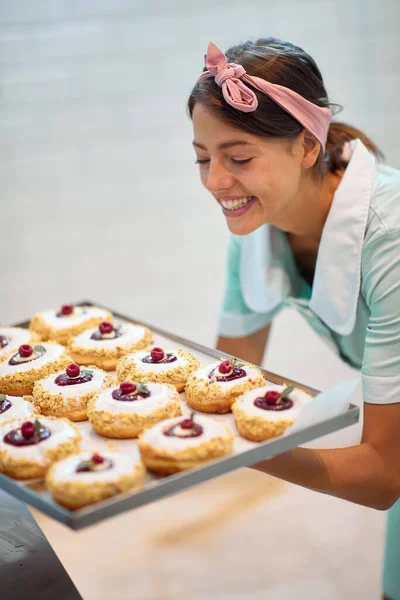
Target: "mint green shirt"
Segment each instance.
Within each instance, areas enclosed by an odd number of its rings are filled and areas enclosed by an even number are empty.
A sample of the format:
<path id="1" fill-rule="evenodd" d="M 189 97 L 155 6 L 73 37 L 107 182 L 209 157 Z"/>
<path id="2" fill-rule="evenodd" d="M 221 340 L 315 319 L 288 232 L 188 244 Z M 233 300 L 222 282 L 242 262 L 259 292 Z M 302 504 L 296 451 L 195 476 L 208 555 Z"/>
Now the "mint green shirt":
<path id="1" fill-rule="evenodd" d="M 361 369 L 364 401 L 372 403 L 391 403 L 400 401 L 400 171 L 384 166 L 377 166 L 375 158 L 367 150 L 359 139 L 351 142 L 352 154 L 349 164 L 337 190 L 322 234 L 312 289 L 301 276 L 297 268 L 285 234 L 273 226 L 265 225 L 247 236 L 230 236 L 226 288 L 219 323 L 219 333 L 226 337 L 240 337 L 253 333 L 269 323 L 276 314 L 286 306 L 296 308 L 313 327 L 349 365 Z"/>
<path id="2" fill-rule="evenodd" d="M 297 268 L 285 233 L 267 224 L 247 236 L 229 236 L 226 289 L 219 321 L 219 333 L 226 337 L 241 337 L 253 333 L 269 323 L 278 312 L 287 306 L 296 308 L 316 331 L 350 365 L 361 370 L 364 402 L 380 404 L 400 402 L 400 171 L 378 164 L 359 139 L 351 142 L 352 156 L 336 193 L 321 237 L 312 289 L 301 276 Z M 383 586 L 385 593 L 393 600 L 400 600 L 400 499 L 389 512 L 387 531 Z"/>

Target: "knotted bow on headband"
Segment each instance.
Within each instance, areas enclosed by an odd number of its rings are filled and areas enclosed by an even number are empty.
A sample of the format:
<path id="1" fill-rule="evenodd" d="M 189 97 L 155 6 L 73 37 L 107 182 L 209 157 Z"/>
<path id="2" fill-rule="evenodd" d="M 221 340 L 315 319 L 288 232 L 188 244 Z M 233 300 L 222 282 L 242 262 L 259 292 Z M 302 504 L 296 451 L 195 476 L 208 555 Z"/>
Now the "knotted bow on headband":
<path id="1" fill-rule="evenodd" d="M 320 107 L 309 101 L 294 91 L 278 84 L 274 84 L 256 76 L 249 76 L 241 65 L 233 63 L 227 63 L 227 58 L 223 53 L 212 41 L 208 46 L 205 62 L 207 70 L 201 74 L 196 82 L 200 82 L 210 77 L 214 77 L 216 82 L 222 89 L 223 95 L 226 102 L 236 109 L 245 112 L 252 112 L 256 110 L 258 105 L 257 97 L 254 91 L 245 84 L 247 83 L 268 96 L 284 110 L 292 116 L 320 142 L 324 151 L 329 127 L 332 117 L 332 112 L 327 108 Z"/>

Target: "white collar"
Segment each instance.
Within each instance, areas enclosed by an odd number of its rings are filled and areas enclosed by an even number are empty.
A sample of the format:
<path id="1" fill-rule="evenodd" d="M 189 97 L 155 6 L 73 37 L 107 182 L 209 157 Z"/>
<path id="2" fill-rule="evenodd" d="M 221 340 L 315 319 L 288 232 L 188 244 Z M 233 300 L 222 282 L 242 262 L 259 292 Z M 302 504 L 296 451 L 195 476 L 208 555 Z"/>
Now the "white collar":
<path id="1" fill-rule="evenodd" d="M 352 154 L 344 175 L 336 191 L 323 231 L 319 248 L 310 303 L 310 309 L 316 314 L 333 330 L 340 334 L 347 335 L 354 329 L 361 278 L 361 257 L 371 198 L 377 184 L 376 159 L 358 138 L 350 143 Z M 282 259 L 285 254 L 286 236 L 278 229 L 269 225 L 265 225 L 252 233 L 244 237 L 242 245 L 240 276 L 244 299 L 247 305 L 256 312 L 269 312 L 278 306 L 290 295 L 291 287 L 290 277 L 283 266 Z"/>
<path id="2" fill-rule="evenodd" d="M 335 195 L 323 230 L 318 253 L 310 304 L 310 308 L 332 329 L 342 335 L 349 335 L 354 328 L 361 281 L 361 258 L 371 199 L 378 181 L 375 157 L 369 152 L 361 141 L 359 139 L 351 141 L 352 156 Z"/>

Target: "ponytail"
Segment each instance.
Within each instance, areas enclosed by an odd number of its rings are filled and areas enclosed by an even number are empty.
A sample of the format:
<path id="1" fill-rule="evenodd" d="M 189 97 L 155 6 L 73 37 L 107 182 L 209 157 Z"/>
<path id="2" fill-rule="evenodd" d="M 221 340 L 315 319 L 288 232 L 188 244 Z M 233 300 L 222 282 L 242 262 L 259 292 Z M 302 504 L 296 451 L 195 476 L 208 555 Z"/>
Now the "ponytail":
<path id="1" fill-rule="evenodd" d="M 379 160 L 384 160 L 384 155 L 378 147 L 368 136 L 358 129 L 350 125 L 340 122 L 332 122 L 329 128 L 325 153 L 323 159 L 324 167 L 324 171 L 334 173 L 347 167 L 350 158 L 343 152 L 345 143 L 357 138 L 361 140 L 368 150 Z"/>

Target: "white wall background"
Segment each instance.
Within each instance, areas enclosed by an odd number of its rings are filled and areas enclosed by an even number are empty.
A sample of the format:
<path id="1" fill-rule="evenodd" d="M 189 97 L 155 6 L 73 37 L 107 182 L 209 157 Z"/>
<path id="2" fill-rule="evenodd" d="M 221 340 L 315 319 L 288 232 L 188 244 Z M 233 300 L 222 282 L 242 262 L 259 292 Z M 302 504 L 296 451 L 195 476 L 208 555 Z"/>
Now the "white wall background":
<path id="1" fill-rule="evenodd" d="M 190 89 L 202 68 L 205 49 L 210 38 L 223 48 L 244 39 L 267 35 L 285 38 L 305 48 L 318 61 L 332 100 L 345 106 L 341 117 L 359 127 L 376 140 L 393 166 L 400 167 L 398 112 L 400 58 L 398 37 L 400 10 L 398 1 L 356 0 L 257 0 L 240 3 L 224 0 L 204 0 L 195 3 L 184 0 L 15 0 L 0 3 L 0 179 L 1 201 L 0 236 L 0 319 L 3 324 L 23 319 L 40 310 L 83 298 L 94 300 L 210 346 L 214 343 L 216 318 L 223 289 L 226 228 L 218 207 L 200 186 L 191 143 L 191 126 L 184 109 Z M 267 368 L 322 389 L 354 373 L 341 364 L 297 315 L 287 310 L 277 320 L 266 362 Z M 375 536 L 376 565 L 381 555 L 383 516 L 369 513 Z M 333 436 L 333 445 L 355 442 L 360 432 L 356 430 Z M 358 529 L 356 543 L 371 547 L 371 541 Z M 379 590 L 377 565 L 372 585 Z"/>

